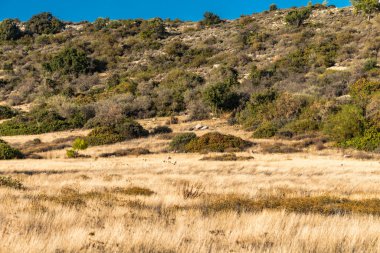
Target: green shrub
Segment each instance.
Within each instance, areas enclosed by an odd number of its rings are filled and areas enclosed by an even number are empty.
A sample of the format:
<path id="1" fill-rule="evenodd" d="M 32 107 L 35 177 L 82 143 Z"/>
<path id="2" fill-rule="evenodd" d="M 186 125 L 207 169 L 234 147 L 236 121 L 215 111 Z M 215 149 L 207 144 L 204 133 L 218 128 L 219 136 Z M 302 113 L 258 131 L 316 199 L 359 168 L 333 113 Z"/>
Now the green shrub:
<path id="1" fill-rule="evenodd" d="M 370 71 L 376 68 L 377 68 L 377 60 L 372 58 L 367 60 L 366 61 L 364 64 L 363 69 L 365 71 Z"/>
<path id="2" fill-rule="evenodd" d="M 374 81 L 368 80 L 363 78 L 357 81 L 350 86 L 349 93 L 352 96 L 356 103 L 360 105 L 360 106 L 364 106 L 368 103 L 372 96 L 379 92 L 380 92 L 380 82 L 378 81 Z"/>
<path id="3" fill-rule="evenodd" d="M 154 135 L 161 134 L 172 133 L 173 131 L 170 127 L 166 126 L 159 126 L 155 127 L 153 130 L 152 128 L 151 134 Z"/>
<path id="4" fill-rule="evenodd" d="M 222 22 L 222 21 L 219 16 L 213 13 L 209 12 L 205 12 L 203 16 L 204 16 L 203 20 L 199 23 L 202 25 L 204 25 L 209 26 L 218 24 Z"/>
<path id="5" fill-rule="evenodd" d="M 11 40 L 15 40 L 19 39 L 22 35 L 22 33 L 17 24 L 15 20 L 11 19 L 4 19 L 0 24 L 0 40 L 4 40 L 8 41 Z"/>
<path id="6" fill-rule="evenodd" d="M 121 135 L 117 133 L 110 127 L 96 127 L 96 128 L 92 130 L 86 138 L 86 140 L 90 146 L 94 146 L 105 145 L 111 144 L 123 141 L 125 140 Z"/>
<path id="7" fill-rule="evenodd" d="M 68 149 L 70 150 L 66 150 L 66 156 L 69 158 L 75 158 L 79 157 L 79 153 L 75 150 L 73 149 Z"/>
<path id="8" fill-rule="evenodd" d="M 84 150 L 88 148 L 88 143 L 85 139 L 79 138 L 78 138 L 74 140 L 72 147 L 75 150 Z"/>
<path id="9" fill-rule="evenodd" d="M 108 18 L 99 18 L 101 17 L 97 18 L 94 22 L 94 26 L 96 30 L 101 30 L 107 27 L 107 26 L 110 22 L 110 19 Z"/>
<path id="10" fill-rule="evenodd" d="M 82 115 L 75 115 L 73 118 L 67 119 L 59 115 L 57 112 L 49 110 L 43 109 L 38 109 L 40 110 L 35 110 L 25 115 L 19 115 L 12 119 L 7 121 L 0 124 L 0 135 L 7 136 L 19 135 L 32 134 L 38 134 L 59 131 L 83 127 L 85 121 Z"/>
<path id="11" fill-rule="evenodd" d="M 354 105 L 343 105 L 340 110 L 340 111 L 335 114 L 331 115 L 327 119 L 324 124 L 324 132 L 329 135 L 331 139 L 340 143 L 355 137 L 361 136 L 364 130 L 365 122 L 362 109 Z"/>
<path id="12" fill-rule="evenodd" d="M 278 8 L 276 4 L 272 4 L 269 6 L 269 10 L 271 11 L 275 11 L 279 9 Z"/>
<path id="13" fill-rule="evenodd" d="M 380 4 L 378 0 L 351 0 L 352 5 L 353 5 L 356 10 L 357 11 L 362 12 L 370 17 L 371 14 L 380 10 Z"/>
<path id="14" fill-rule="evenodd" d="M 60 32 L 64 27 L 64 24 L 50 13 L 45 12 L 37 15 L 34 15 L 26 24 L 26 29 L 31 32 L 33 33 L 40 34 L 52 34 Z"/>
<path id="15" fill-rule="evenodd" d="M 278 128 L 271 122 L 264 122 L 254 131 L 253 136 L 255 138 L 269 138 L 275 136 L 275 135 L 277 132 Z"/>
<path id="16" fill-rule="evenodd" d="M 1 141 L 0 144 L 0 160 L 4 160 L 19 159 L 23 158 L 23 154 L 17 149 L 13 148 L 8 144 L 3 141 Z"/>
<path id="17" fill-rule="evenodd" d="M 17 112 L 15 111 L 11 108 L 7 106 L 1 106 L 0 104 L 0 120 L 7 119 L 11 118 L 17 115 Z"/>
<path id="18" fill-rule="evenodd" d="M 176 135 L 172 140 L 170 144 L 170 149 L 174 151 L 181 151 L 181 152 L 185 151 L 185 146 L 191 141 L 196 138 L 196 134 L 194 133 L 183 133 Z"/>
<path id="19" fill-rule="evenodd" d="M 144 20 L 141 25 L 141 27 L 140 36 L 144 39 L 150 39 L 154 40 L 159 39 L 164 39 L 167 35 L 168 34 L 166 30 L 165 25 L 162 19 L 158 18 L 154 18 L 156 19 L 148 20 Z"/>
<path id="20" fill-rule="evenodd" d="M 98 127 L 92 130 L 86 138 L 86 140 L 90 146 L 104 145 L 111 144 L 132 139 L 137 138 L 149 136 L 149 132 L 146 130 L 137 122 L 129 119 L 126 119 L 111 126 L 103 127 Z"/>
<path id="21" fill-rule="evenodd" d="M 231 110 L 235 108 L 239 105 L 239 99 L 240 99 L 239 95 L 231 90 L 231 85 L 227 83 L 217 83 L 213 85 L 212 85 L 205 89 L 204 93 L 203 94 L 205 100 L 215 111 L 220 109 L 221 110 Z"/>
<path id="22" fill-rule="evenodd" d="M 236 151 L 241 151 L 250 146 L 251 146 L 251 143 L 240 138 L 232 135 L 224 135 L 217 132 L 212 132 L 214 133 L 209 133 L 197 138 L 193 138 L 189 143 L 185 145 L 185 152 L 215 152 Z"/>
<path id="23" fill-rule="evenodd" d="M 311 8 L 307 8 L 302 8 L 290 11 L 285 17 L 285 19 L 286 23 L 293 26 L 300 27 L 304 22 L 304 21 L 308 19 L 312 12 Z"/>
<path id="24" fill-rule="evenodd" d="M 44 69 L 50 72 L 58 72 L 65 75 L 70 74 L 77 75 L 87 73 L 91 70 L 91 63 L 85 52 L 83 50 L 69 47 L 70 48 L 66 48 L 56 55 L 48 62 L 43 64 Z"/>
<path id="25" fill-rule="evenodd" d="M 342 146 L 355 148 L 358 149 L 368 151 L 373 151 L 380 152 L 380 129 L 379 129 L 375 127 L 371 127 L 371 128 L 365 130 L 363 135 L 362 136 L 358 136 L 349 140 L 345 141 L 342 145 Z"/>

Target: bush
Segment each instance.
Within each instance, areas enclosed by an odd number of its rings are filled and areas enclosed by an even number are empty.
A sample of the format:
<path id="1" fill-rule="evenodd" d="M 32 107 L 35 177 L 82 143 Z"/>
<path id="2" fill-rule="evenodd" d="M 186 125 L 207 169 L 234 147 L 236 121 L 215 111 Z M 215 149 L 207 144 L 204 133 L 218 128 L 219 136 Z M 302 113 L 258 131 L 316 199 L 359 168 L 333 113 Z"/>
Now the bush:
<path id="1" fill-rule="evenodd" d="M 373 151 L 380 152 L 380 129 L 379 129 L 375 127 L 371 127 L 371 128 L 365 130 L 363 135 L 354 138 L 346 141 L 342 144 L 342 146 L 355 148 L 358 149 L 368 151 Z"/>
<path id="2" fill-rule="evenodd" d="M 277 128 L 272 122 L 264 122 L 254 131 L 253 136 L 255 138 L 269 138 L 275 136 L 275 133 L 276 135 L 278 129 Z"/>
<path id="3" fill-rule="evenodd" d="M 131 195 L 150 196 L 154 194 L 155 194 L 155 192 L 147 188 L 137 187 L 130 187 L 128 188 L 115 188 L 114 191 L 121 194 L 130 195 Z"/>
<path id="4" fill-rule="evenodd" d="M 356 10 L 364 13 L 365 14 L 370 15 L 375 12 L 378 12 L 380 9 L 380 4 L 378 0 L 351 0 L 352 5 L 354 6 Z"/>
<path id="5" fill-rule="evenodd" d="M 372 58 L 367 60 L 366 60 L 365 64 L 364 62 L 363 70 L 368 72 L 369 71 L 370 71 L 377 68 L 377 60 Z"/>
<path id="6" fill-rule="evenodd" d="M 82 115 L 78 114 L 69 119 L 60 116 L 57 112 L 49 110 L 43 109 L 35 110 L 25 115 L 19 115 L 12 119 L 7 121 L 0 124 L 0 135 L 6 136 L 30 134 L 38 134 L 51 132 L 60 131 L 82 127 L 85 123 Z"/>
<path id="7" fill-rule="evenodd" d="M 231 85 L 227 83 L 217 83 L 213 85 L 212 85 L 205 89 L 204 93 L 203 94 L 205 100 L 215 111 L 219 109 L 222 110 L 231 110 L 235 108 L 239 105 L 239 101 L 240 99 L 239 95 L 231 90 Z"/>
<path id="8" fill-rule="evenodd" d="M 34 16 L 26 23 L 26 26 L 27 30 L 33 33 L 38 34 L 54 34 L 59 32 L 64 28 L 64 24 L 50 13 L 45 12 Z"/>
<path id="9" fill-rule="evenodd" d="M 76 150 L 72 149 L 68 149 L 70 150 L 66 150 L 66 156 L 69 158 L 78 158 L 79 156 L 79 154 Z"/>
<path id="10" fill-rule="evenodd" d="M 49 62 L 43 64 L 44 69 L 50 72 L 58 72 L 65 75 L 70 74 L 77 75 L 87 73 L 91 70 L 91 63 L 85 52 L 83 50 L 69 47 L 63 50 L 52 58 Z"/>
<path id="11" fill-rule="evenodd" d="M 140 36 L 144 39 L 150 39 L 154 40 L 159 39 L 163 39 L 167 36 L 167 32 L 163 21 L 159 18 L 154 18 L 156 19 L 148 20 L 144 20 L 141 25 L 141 29 Z"/>
<path id="12" fill-rule="evenodd" d="M 11 19 L 4 19 L 0 24 L 0 40 L 4 40 L 8 41 L 11 40 L 15 40 L 19 39 L 22 35 L 22 33 L 19 28 L 15 20 Z"/>
<path id="13" fill-rule="evenodd" d="M 193 138 L 190 142 L 185 145 L 185 152 L 215 152 L 236 151 L 241 151 L 250 146 L 251 146 L 251 143 L 240 138 L 232 135 L 224 135 L 217 132 L 212 132 L 214 133 L 209 133 L 197 138 Z"/>
<path id="14" fill-rule="evenodd" d="M 362 109 L 354 105 L 343 105 L 340 111 L 335 114 L 329 116 L 324 125 L 324 132 L 329 135 L 331 139 L 340 143 L 355 137 L 361 136 L 364 130 L 365 122 Z"/>
<path id="15" fill-rule="evenodd" d="M 151 132 L 152 135 L 163 134 L 168 133 L 172 133 L 173 131 L 170 127 L 166 126 L 158 126 L 154 128 Z"/>
<path id="16" fill-rule="evenodd" d="M 311 14 L 312 11 L 311 8 L 306 7 L 308 8 L 302 8 L 290 11 L 285 17 L 285 19 L 286 23 L 293 26 L 300 27 L 304 22 L 304 21 L 308 19 Z"/>
<path id="17" fill-rule="evenodd" d="M 1 140 L 0 143 L 0 160 L 4 160 L 19 159 L 23 158 L 23 154 L 18 150 L 14 148 L 13 148 L 8 144 Z"/>
<path id="18" fill-rule="evenodd" d="M 88 148 L 88 142 L 84 139 L 80 138 L 76 138 L 78 139 L 75 139 L 72 146 L 74 150 L 84 150 Z"/>
<path id="19" fill-rule="evenodd" d="M 13 177 L 8 177 L 0 176 L 0 187 L 5 187 L 14 189 L 19 190 L 24 190 L 25 188 L 25 187 L 19 180 L 15 179 L 11 178 Z"/>
<path id="20" fill-rule="evenodd" d="M 269 8 L 270 11 L 274 11 L 278 10 L 278 8 L 276 4 L 271 4 Z"/>
<path id="21" fill-rule="evenodd" d="M 128 119 L 126 119 L 114 125 L 105 127 L 98 127 L 92 130 L 86 138 L 86 140 L 90 146 L 104 145 L 111 144 L 132 139 L 137 138 L 144 137 L 148 136 L 149 132 L 142 127 L 138 122 Z"/>
<path id="22" fill-rule="evenodd" d="M 204 25 L 209 26 L 218 24 L 222 22 L 222 21 L 219 16 L 213 13 L 209 12 L 205 12 L 203 16 L 204 16 L 203 20 L 199 23 L 202 25 Z"/>
<path id="23" fill-rule="evenodd" d="M 11 108 L 7 106 L 1 106 L 0 104 L 0 120 L 7 119 L 11 118 L 17 115 L 17 112 L 15 111 Z"/>
<path id="24" fill-rule="evenodd" d="M 196 138 L 196 134 L 194 133 L 183 133 L 175 136 L 172 140 L 170 144 L 170 149 L 174 151 L 179 151 L 184 152 L 185 150 L 185 146 L 191 141 Z"/>
<path id="25" fill-rule="evenodd" d="M 124 141 L 124 139 L 121 135 L 117 133 L 110 127 L 96 127 L 96 128 L 92 130 L 86 138 L 86 140 L 90 146 L 94 146 L 105 145 L 111 144 L 119 142 Z"/>
<path id="26" fill-rule="evenodd" d="M 350 86 L 349 93 L 353 98 L 357 104 L 361 106 L 365 106 L 369 101 L 374 94 L 375 96 L 375 93 L 380 92 L 380 82 L 376 81 L 373 81 L 365 79 L 360 79 Z"/>

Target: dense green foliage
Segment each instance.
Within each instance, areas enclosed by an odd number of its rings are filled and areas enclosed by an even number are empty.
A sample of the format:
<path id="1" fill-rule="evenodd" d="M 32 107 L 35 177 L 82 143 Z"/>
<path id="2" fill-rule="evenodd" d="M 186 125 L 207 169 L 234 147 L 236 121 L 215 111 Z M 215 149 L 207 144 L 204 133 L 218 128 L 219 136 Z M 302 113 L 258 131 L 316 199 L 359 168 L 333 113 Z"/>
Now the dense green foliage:
<path id="1" fill-rule="evenodd" d="M 1 106 L 0 104 L 0 120 L 7 119 L 11 118 L 17 115 L 17 112 L 11 108 L 7 106 Z"/>
<path id="2" fill-rule="evenodd" d="M 202 136 L 195 138 L 193 138 L 190 142 L 185 145 L 185 152 L 215 152 L 236 151 L 241 151 L 250 146 L 251 146 L 251 143 L 240 138 L 232 135 L 226 135 L 216 132 L 208 133 Z"/>
<path id="3" fill-rule="evenodd" d="M 42 65 L 46 70 L 50 72 L 58 72 L 65 75 L 70 74 L 78 75 L 86 73 L 90 71 L 91 63 L 89 59 L 84 51 L 76 48 L 67 48 L 62 51 L 56 55 L 48 62 Z"/>
<path id="4" fill-rule="evenodd" d="M 192 133 L 183 133 L 175 136 L 172 140 L 170 144 L 170 149 L 174 151 L 178 151 L 185 152 L 186 150 L 186 145 L 190 142 L 197 137 L 196 134 Z"/>
<path id="5" fill-rule="evenodd" d="M 306 7 L 275 11 L 274 5 L 269 11 L 225 22 L 215 14 L 207 13 L 199 24 L 174 20 L 151 19 L 111 20 L 107 18 L 98 18 L 95 22 L 63 23 L 47 13 L 39 14 L 26 23 L 15 20 L 5 20 L 0 25 L 0 100 L 10 105 L 32 104 L 32 111 L 16 113 L 7 107 L 0 107 L 0 119 L 11 119 L 0 124 L 0 135 L 35 134 L 77 128 L 93 128 L 94 132 L 87 138 L 97 145 L 126 140 L 131 137 L 117 126 L 127 118 L 131 119 L 185 115 L 186 121 L 206 119 L 228 113 L 228 124 L 239 124 L 256 138 L 299 138 L 310 135 L 325 135 L 339 146 L 379 151 L 378 135 L 380 127 L 380 69 L 377 64 L 377 58 L 380 50 L 377 21 L 367 22 L 367 17 L 353 13 L 351 8 L 337 9 L 318 4 Z M 164 128 L 152 129 L 152 135 L 170 131 Z M 356 1 L 369 5 L 372 1 Z M 359 12 L 370 13 L 356 6 Z M 20 35 L 18 28 L 25 28 Z"/>
<path id="6" fill-rule="evenodd" d="M 215 110 L 221 109 L 222 110 L 231 110 L 235 108 L 239 105 L 239 95 L 231 90 L 231 85 L 227 83 L 216 83 L 216 84 L 209 86 L 204 92 L 204 98 L 206 102 L 210 104 L 211 107 Z"/>
<path id="7" fill-rule="evenodd" d="M 380 4 L 378 0 L 351 0 L 352 5 L 354 6 L 356 10 L 364 13 L 365 14 L 369 15 L 380 10 Z"/>
<path id="8" fill-rule="evenodd" d="M 86 138 L 87 145 L 93 146 L 111 144 L 132 139 L 137 138 L 144 137 L 148 136 L 149 132 L 143 128 L 140 124 L 135 121 L 129 119 L 125 119 L 116 124 L 109 126 L 101 126 L 96 128 L 92 130 Z"/>
<path id="9" fill-rule="evenodd" d="M 15 40 L 19 39 L 22 35 L 22 33 L 18 26 L 18 25 L 15 20 L 9 19 L 4 19 L 0 24 L 0 40 L 7 40 L 7 41 L 11 40 Z"/>
<path id="10" fill-rule="evenodd" d="M 72 117 L 74 118 L 67 119 L 61 116 L 55 112 L 41 109 L 43 110 L 34 111 L 26 115 L 20 115 L 10 120 L 0 124 L 0 135 L 7 136 L 16 135 L 33 134 L 37 134 L 64 130 L 82 127 L 84 126 L 83 118 L 79 115 Z"/>
<path id="11" fill-rule="evenodd" d="M 23 158 L 23 154 L 17 149 L 13 148 L 8 144 L 5 142 L 1 140 L 0 141 L 0 160 L 4 160 L 17 159 Z"/>
<path id="12" fill-rule="evenodd" d="M 56 18 L 50 13 L 44 12 L 46 13 L 41 13 L 37 15 L 34 15 L 26 24 L 26 26 L 27 30 L 33 33 L 38 34 L 54 34 L 59 32 L 64 28 L 64 24 L 58 19 Z"/>
<path id="13" fill-rule="evenodd" d="M 204 18 L 203 19 L 200 23 L 203 25 L 209 26 L 218 24 L 222 22 L 222 21 L 219 16 L 213 13 L 209 12 L 205 12 L 204 14 Z"/>
<path id="14" fill-rule="evenodd" d="M 304 21 L 308 19 L 311 14 L 311 9 L 307 7 L 308 8 L 303 8 L 290 11 L 285 17 L 285 21 L 290 25 L 294 26 L 299 27 L 304 23 Z"/>

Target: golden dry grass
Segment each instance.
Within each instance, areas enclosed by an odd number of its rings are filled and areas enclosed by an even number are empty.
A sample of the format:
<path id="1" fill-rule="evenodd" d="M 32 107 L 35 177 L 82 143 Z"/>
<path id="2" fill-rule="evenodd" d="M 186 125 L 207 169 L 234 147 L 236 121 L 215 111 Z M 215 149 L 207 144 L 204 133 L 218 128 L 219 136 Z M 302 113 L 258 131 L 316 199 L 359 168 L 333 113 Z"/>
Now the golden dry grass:
<path id="1" fill-rule="evenodd" d="M 202 161 L 203 154 L 182 154 L 164 153 L 167 141 L 158 136 L 107 146 L 93 147 L 83 153 L 93 156 L 87 159 L 64 159 L 64 151 L 49 151 L 41 155 L 50 159 L 0 161 L 0 176 L 9 176 L 22 182 L 26 189 L 17 189 L 0 186 L 0 252 L 250 252 L 380 252 L 380 216 L 366 214 L 371 212 L 360 206 L 367 199 L 380 199 L 380 163 L 378 159 L 364 160 L 343 157 L 343 153 L 331 149 L 290 154 L 262 154 L 257 146 L 238 156 L 255 157 L 250 160 L 224 161 Z M 356 205 L 354 213 L 325 212 L 297 209 L 298 202 L 294 203 L 295 198 L 306 201 L 298 203 L 302 208 L 307 201 L 320 196 L 328 196 L 347 199 Z M 106 158 L 96 158 L 101 153 L 119 149 L 143 147 L 157 153 L 148 155 Z M 70 135 L 85 135 L 86 131 L 75 131 L 33 136 L 26 136 L 3 138 L 12 143 L 24 143 L 37 137 L 44 141 L 50 141 Z M 257 200 L 272 200 L 285 201 L 293 199 L 292 209 L 284 205 L 262 209 L 243 208 Z M 217 120 L 204 122 L 214 130 L 237 135 L 248 139 L 247 133 L 239 131 Z M 165 119 L 147 120 L 142 122 L 146 128 L 161 124 Z M 172 126 L 175 132 L 183 131 L 195 123 L 185 123 Z M 325 203 L 325 208 L 330 210 L 335 206 Z"/>

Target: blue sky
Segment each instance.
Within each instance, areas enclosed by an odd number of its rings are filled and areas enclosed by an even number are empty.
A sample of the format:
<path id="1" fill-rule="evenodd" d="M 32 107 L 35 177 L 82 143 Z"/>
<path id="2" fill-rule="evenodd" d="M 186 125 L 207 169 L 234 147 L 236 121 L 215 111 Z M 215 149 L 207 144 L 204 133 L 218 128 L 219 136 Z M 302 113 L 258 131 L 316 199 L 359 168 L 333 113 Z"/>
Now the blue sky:
<path id="1" fill-rule="evenodd" d="M 165 18 L 179 18 L 183 20 L 200 20 L 205 11 L 210 11 L 215 13 L 226 19 L 238 18 L 242 14 L 249 14 L 266 10 L 271 3 L 275 3 L 282 8 L 306 5 L 309 0 L 207 0 L 142 0 L 138 1 L 120 0 L 0 0 L 0 20 L 7 18 L 18 18 L 24 21 L 28 19 L 34 14 L 47 11 L 66 21 L 76 21 L 87 20 L 92 21 L 98 17 L 109 17 L 113 19 L 146 18 L 158 17 Z M 349 0 L 330 0 L 329 3 L 341 7 L 349 5 Z M 313 3 L 322 2 L 320 1 L 313 1 Z"/>

